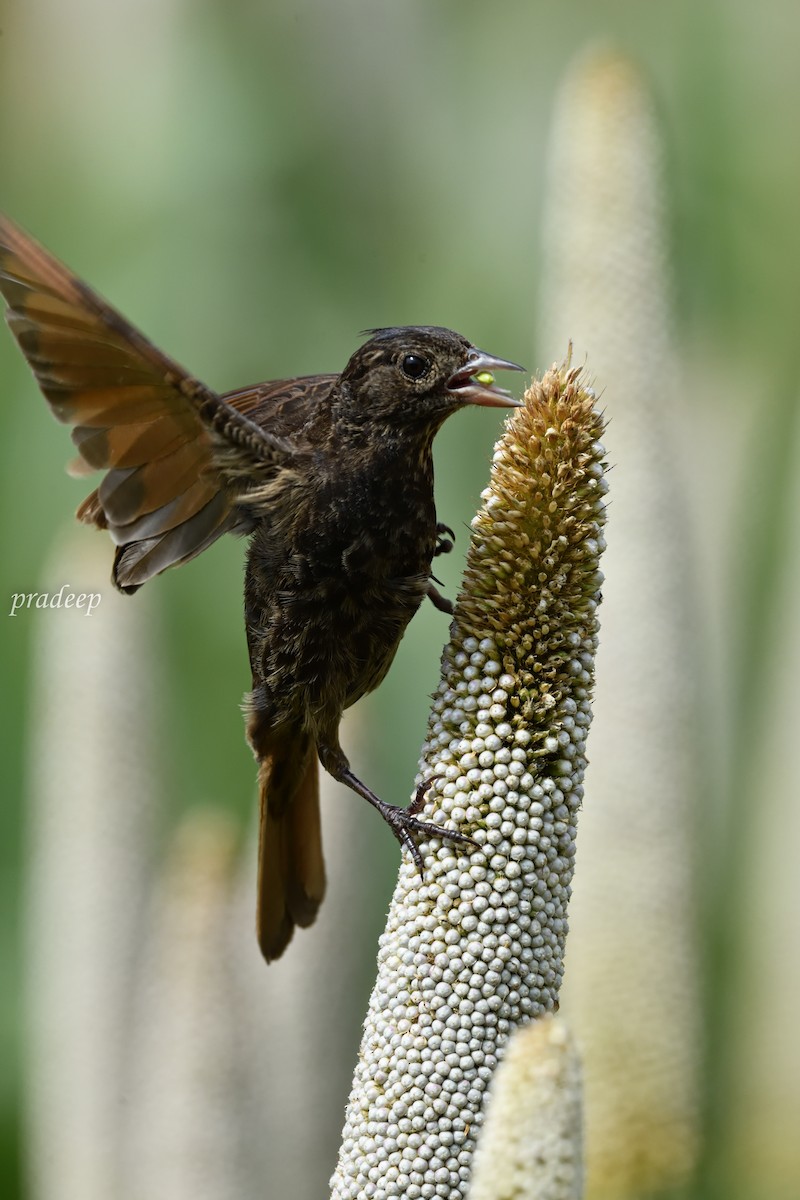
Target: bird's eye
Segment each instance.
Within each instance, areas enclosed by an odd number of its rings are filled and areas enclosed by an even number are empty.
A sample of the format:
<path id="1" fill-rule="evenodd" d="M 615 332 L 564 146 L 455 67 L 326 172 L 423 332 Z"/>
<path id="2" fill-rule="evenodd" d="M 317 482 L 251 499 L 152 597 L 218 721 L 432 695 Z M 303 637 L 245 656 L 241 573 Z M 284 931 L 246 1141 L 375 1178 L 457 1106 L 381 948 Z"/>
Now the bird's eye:
<path id="1" fill-rule="evenodd" d="M 421 355 L 415 354 L 406 354 L 401 361 L 401 368 L 404 373 L 412 379 L 419 379 L 425 376 L 429 372 L 431 365 L 428 359 Z"/>

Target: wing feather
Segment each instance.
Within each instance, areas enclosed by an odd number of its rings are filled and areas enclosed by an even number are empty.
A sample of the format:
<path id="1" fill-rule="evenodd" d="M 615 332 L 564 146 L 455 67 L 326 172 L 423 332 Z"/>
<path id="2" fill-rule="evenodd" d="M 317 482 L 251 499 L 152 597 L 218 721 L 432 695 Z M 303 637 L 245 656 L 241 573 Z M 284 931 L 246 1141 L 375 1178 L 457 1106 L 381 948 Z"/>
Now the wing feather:
<path id="1" fill-rule="evenodd" d="M 9 305 L 8 322 L 57 420 L 73 426 L 73 441 L 86 468 L 107 470 L 99 487 L 79 506 L 79 519 L 108 530 L 118 545 L 113 578 L 117 585 L 129 591 L 168 567 L 189 560 L 226 531 L 241 532 L 253 526 L 254 517 L 246 504 L 247 490 L 262 488 L 281 468 L 296 467 L 305 450 L 299 440 L 268 430 L 247 414 L 261 412 L 264 389 L 246 389 L 226 401 L 167 357 L 110 306 L 11 221 L 0 216 L 0 289 Z"/>

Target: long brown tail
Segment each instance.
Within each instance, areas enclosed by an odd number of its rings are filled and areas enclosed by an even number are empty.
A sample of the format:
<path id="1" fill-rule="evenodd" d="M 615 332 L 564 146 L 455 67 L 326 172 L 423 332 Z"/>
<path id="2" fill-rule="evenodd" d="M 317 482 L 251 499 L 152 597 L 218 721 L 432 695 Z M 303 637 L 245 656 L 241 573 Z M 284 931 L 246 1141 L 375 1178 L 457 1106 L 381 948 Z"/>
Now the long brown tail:
<path id="1" fill-rule="evenodd" d="M 291 939 L 295 926 L 306 927 L 313 923 L 325 892 L 325 871 L 322 850 L 317 757 L 314 746 L 306 734 L 281 739 L 260 762 L 259 775 L 260 810 L 257 916 L 258 941 L 265 960 L 271 961 L 279 957 Z"/>

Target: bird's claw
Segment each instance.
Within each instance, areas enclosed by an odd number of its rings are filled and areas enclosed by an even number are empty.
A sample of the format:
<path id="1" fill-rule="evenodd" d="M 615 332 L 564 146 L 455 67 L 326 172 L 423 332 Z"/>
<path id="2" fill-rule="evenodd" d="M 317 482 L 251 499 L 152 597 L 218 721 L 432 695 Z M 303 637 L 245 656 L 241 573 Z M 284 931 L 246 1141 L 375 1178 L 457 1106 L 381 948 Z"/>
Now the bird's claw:
<path id="1" fill-rule="evenodd" d="M 436 824 L 419 820 L 416 815 L 424 807 L 425 797 L 432 784 L 444 776 L 438 775 L 427 779 L 418 786 L 413 800 L 407 808 L 387 805 L 383 814 L 401 845 L 409 851 L 420 875 L 424 877 L 424 865 L 423 858 L 415 837 L 434 837 L 441 840 L 469 845 L 479 850 L 478 844 L 468 835 L 456 830 L 452 830 Z"/>
<path id="2" fill-rule="evenodd" d="M 437 540 L 434 552 L 434 556 L 450 552 L 454 548 L 455 532 L 448 526 L 440 522 L 436 525 Z"/>
<path id="3" fill-rule="evenodd" d="M 444 779 L 444 775 L 439 774 L 426 778 L 417 787 L 414 798 L 405 810 L 410 815 L 415 815 L 423 809 L 426 795 L 434 783 Z"/>

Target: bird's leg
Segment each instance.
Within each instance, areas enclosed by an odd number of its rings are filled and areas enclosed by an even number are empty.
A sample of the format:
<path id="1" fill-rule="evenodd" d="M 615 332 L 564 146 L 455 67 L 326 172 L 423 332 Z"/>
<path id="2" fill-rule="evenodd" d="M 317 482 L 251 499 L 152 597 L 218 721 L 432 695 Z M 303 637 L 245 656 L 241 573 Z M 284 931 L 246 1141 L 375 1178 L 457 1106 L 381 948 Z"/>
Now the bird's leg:
<path id="1" fill-rule="evenodd" d="M 449 615 L 453 615 L 454 609 L 453 602 L 443 595 L 433 583 L 429 580 L 427 587 L 427 595 L 431 600 L 437 609 Z"/>
<path id="2" fill-rule="evenodd" d="M 437 539 L 435 548 L 433 553 L 434 557 L 444 553 L 449 553 L 454 548 L 455 535 L 454 531 L 445 524 L 439 522 L 436 527 Z"/>
<path id="3" fill-rule="evenodd" d="M 415 797 L 410 806 L 406 808 L 389 804 L 379 798 L 355 776 L 344 753 L 337 744 L 331 746 L 318 743 L 318 754 L 324 769 L 336 779 L 349 787 L 376 808 L 391 829 L 401 846 L 409 851 L 420 874 L 424 875 L 424 863 L 415 837 L 433 837 L 475 847 L 476 843 L 468 835 L 431 823 L 419 820 L 416 814 L 423 807 L 425 794 L 438 776 L 428 779 L 418 786 Z"/>
<path id="4" fill-rule="evenodd" d="M 433 552 L 434 557 L 452 551 L 454 545 L 455 533 L 451 528 L 441 522 L 436 525 L 437 542 Z M 437 609 L 451 616 L 454 609 L 453 603 L 439 592 L 433 583 L 429 581 L 427 589 L 427 594 Z"/>

